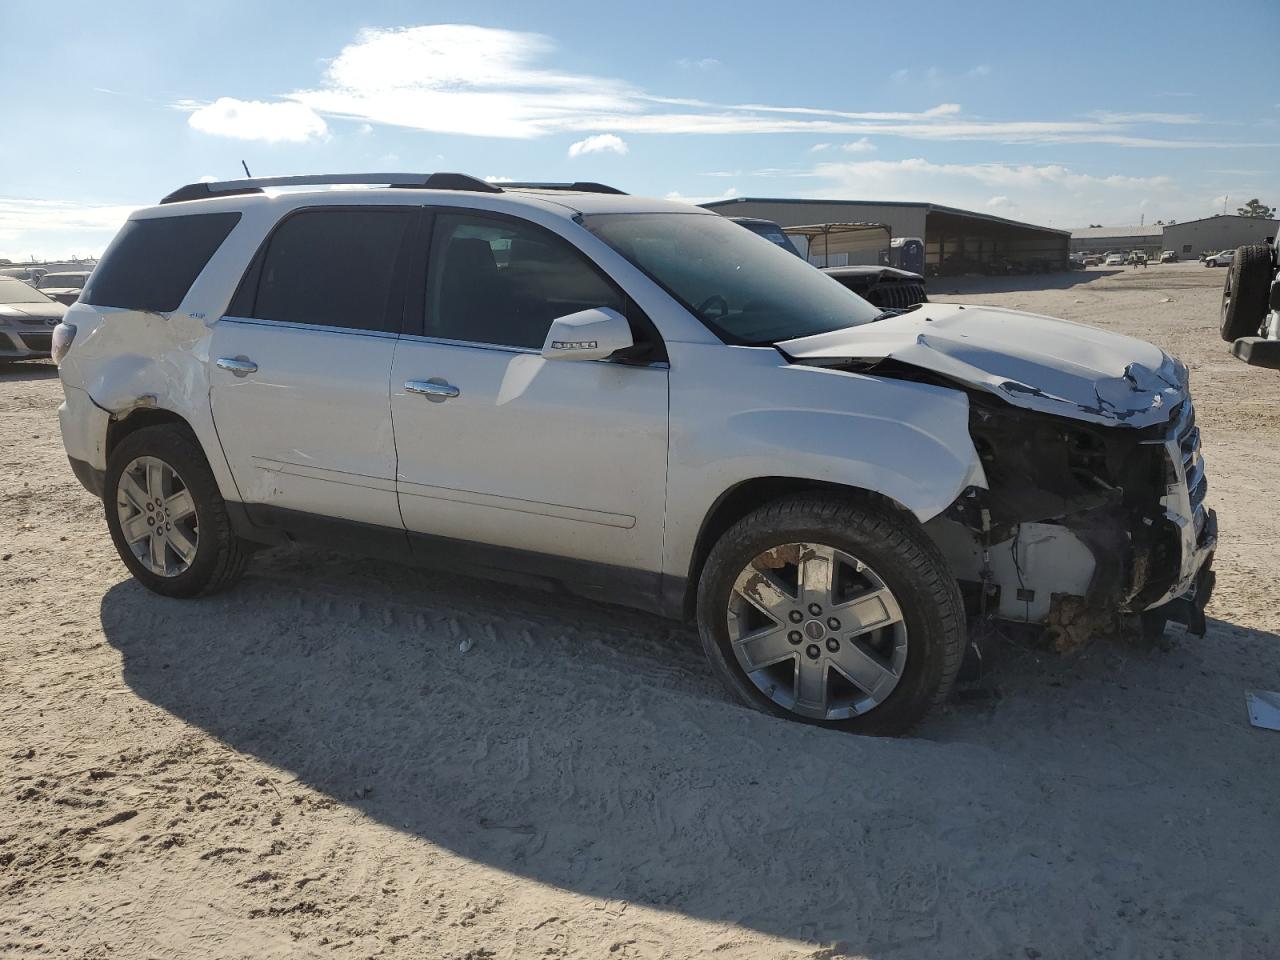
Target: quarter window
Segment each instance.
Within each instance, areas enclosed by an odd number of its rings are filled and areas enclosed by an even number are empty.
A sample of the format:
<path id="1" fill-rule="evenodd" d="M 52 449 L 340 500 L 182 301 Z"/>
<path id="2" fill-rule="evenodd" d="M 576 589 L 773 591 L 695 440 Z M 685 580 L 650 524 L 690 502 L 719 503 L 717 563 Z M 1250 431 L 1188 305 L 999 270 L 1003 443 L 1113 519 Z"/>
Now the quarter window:
<path id="1" fill-rule="evenodd" d="M 80 300 L 91 305 L 163 312 L 176 311 L 196 278 L 239 220 L 240 213 L 213 213 L 143 219 L 128 221 L 113 240 L 83 289 Z M 53 275 L 46 275 L 40 286 L 47 288 L 58 286 Z"/>
<path id="2" fill-rule="evenodd" d="M 322 209 L 302 211 L 284 220 L 272 234 L 263 256 L 251 305 L 238 294 L 236 308 L 245 315 L 260 319 L 372 331 L 399 332 L 399 304 L 393 301 L 393 282 L 398 254 L 414 213 L 411 209 Z M 252 284 L 255 268 L 251 268 L 247 283 Z"/>
<path id="3" fill-rule="evenodd" d="M 436 218 L 428 280 L 425 330 L 429 337 L 531 349 L 541 349 L 553 320 L 585 309 L 607 307 L 626 313 L 623 295 L 597 272 L 581 254 L 562 238 L 528 223 L 444 213 Z"/>

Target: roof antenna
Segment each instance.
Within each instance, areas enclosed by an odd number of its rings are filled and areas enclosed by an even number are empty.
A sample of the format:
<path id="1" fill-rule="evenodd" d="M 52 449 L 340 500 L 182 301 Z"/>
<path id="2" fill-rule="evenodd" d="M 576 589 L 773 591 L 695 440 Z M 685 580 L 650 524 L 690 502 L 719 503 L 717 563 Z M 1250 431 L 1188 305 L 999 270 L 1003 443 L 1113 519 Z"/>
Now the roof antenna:
<path id="1" fill-rule="evenodd" d="M 247 178 L 252 179 L 252 176 L 250 172 L 246 162 L 242 159 L 241 163 L 244 170 Z"/>

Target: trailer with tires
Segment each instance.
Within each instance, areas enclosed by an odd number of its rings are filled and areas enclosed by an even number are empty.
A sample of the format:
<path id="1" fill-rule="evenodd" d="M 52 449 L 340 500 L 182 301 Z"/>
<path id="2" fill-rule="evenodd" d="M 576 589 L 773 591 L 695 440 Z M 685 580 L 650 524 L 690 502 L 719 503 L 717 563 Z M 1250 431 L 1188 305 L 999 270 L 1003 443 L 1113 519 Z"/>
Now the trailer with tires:
<path id="1" fill-rule="evenodd" d="M 1280 370 L 1280 281 L 1277 277 L 1278 263 L 1275 243 L 1262 243 L 1243 246 L 1238 249 L 1229 268 L 1224 284 L 1220 321 L 1220 332 L 1223 339 L 1230 344 L 1232 354 L 1250 365 Z"/>

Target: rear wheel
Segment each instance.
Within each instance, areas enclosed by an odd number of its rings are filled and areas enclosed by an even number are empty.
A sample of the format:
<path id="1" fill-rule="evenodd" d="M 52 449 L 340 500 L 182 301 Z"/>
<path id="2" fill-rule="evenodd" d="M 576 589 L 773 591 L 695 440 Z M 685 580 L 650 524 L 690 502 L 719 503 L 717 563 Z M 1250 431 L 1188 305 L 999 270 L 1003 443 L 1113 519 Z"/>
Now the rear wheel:
<path id="1" fill-rule="evenodd" d="M 832 498 L 796 497 L 762 507 L 734 525 L 714 547 L 699 581 L 698 622 L 704 649 L 716 673 L 739 698 L 758 709 L 792 719 L 869 734 L 895 735 L 907 732 L 950 692 L 965 645 L 963 609 L 958 587 L 943 556 L 914 521 L 874 505 Z"/>
<path id="2" fill-rule="evenodd" d="M 1241 337 L 1256 336 L 1268 312 L 1269 293 L 1274 271 L 1271 249 L 1267 244 L 1253 244 L 1239 248 L 1224 282 L 1220 323 L 1220 333 L 1224 341 L 1233 342 Z"/>
<path id="3" fill-rule="evenodd" d="M 143 428 L 125 437 L 110 454 L 105 481 L 104 496 L 107 524 L 119 555 L 135 578 L 152 591 L 171 597 L 189 597 L 222 589 L 239 579 L 247 564 L 250 548 L 232 532 L 226 507 L 198 442 L 188 429 L 173 424 Z"/>

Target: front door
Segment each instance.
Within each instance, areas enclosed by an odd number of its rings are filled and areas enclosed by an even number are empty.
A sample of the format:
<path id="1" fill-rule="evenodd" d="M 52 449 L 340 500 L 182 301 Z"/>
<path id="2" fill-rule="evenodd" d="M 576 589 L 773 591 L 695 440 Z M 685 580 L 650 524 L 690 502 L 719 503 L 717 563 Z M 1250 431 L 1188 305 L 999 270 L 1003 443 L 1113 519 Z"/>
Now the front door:
<path id="1" fill-rule="evenodd" d="M 216 429 L 241 497 L 252 511 L 342 519 L 402 530 L 395 490 L 395 452 L 387 387 L 403 307 L 396 260 L 418 213 L 414 208 L 321 207 L 302 210 L 282 220 L 255 261 L 227 315 L 218 321 L 212 338 L 210 362 L 211 403 Z"/>
<path id="2" fill-rule="evenodd" d="M 391 376 L 391 402 L 399 460 L 398 479 L 401 512 L 409 532 L 430 536 L 437 550 L 461 540 L 510 549 L 501 556 L 553 577 L 552 561 L 581 561 L 575 568 L 584 578 L 620 576 L 640 590 L 656 589 L 662 549 L 668 421 L 667 364 L 639 365 L 608 361 L 543 360 L 540 350 L 552 319 L 593 306 L 627 311 L 626 297 L 566 240 L 526 221 L 467 213 L 441 213 L 434 218 L 422 336 L 404 336 L 398 346 Z"/>

